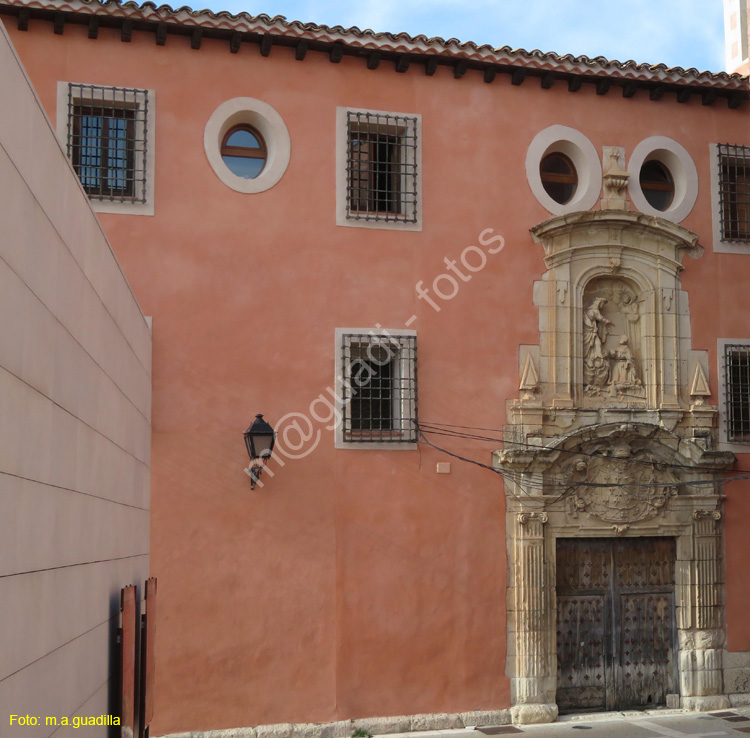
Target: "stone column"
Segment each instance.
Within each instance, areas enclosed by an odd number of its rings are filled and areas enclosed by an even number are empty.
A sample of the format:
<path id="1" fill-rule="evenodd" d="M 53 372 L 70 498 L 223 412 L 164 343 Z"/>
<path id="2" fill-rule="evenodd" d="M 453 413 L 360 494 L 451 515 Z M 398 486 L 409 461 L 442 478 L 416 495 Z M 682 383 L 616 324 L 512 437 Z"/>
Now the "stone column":
<path id="1" fill-rule="evenodd" d="M 517 514 L 515 523 L 514 558 L 514 586 L 512 603 L 515 626 L 515 666 L 512 685 L 513 693 L 512 721 L 517 724 L 541 723 L 554 721 L 559 713 L 555 703 L 556 679 L 556 645 L 553 641 L 555 632 L 554 585 L 550 576 L 550 565 L 545 554 L 544 526 L 549 517 L 543 512 L 523 512 Z"/>
<path id="2" fill-rule="evenodd" d="M 682 706 L 690 710 L 706 711 L 729 708 L 729 699 L 723 694 L 722 657 L 724 642 L 721 593 L 722 582 L 720 512 L 716 510 L 698 510 L 693 513 L 693 556 L 690 568 L 691 584 L 687 589 L 689 614 L 688 629 L 680 631 L 680 671 Z"/>

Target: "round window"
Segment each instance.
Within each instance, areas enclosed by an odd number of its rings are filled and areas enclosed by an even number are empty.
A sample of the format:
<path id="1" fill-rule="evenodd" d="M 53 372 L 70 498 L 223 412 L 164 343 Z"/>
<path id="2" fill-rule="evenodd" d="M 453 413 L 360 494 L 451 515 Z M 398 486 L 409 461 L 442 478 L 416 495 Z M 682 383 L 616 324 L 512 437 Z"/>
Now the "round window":
<path id="1" fill-rule="evenodd" d="M 655 136 L 644 139 L 636 146 L 628 162 L 627 169 L 631 176 L 628 182 L 628 190 L 635 209 L 643 213 L 663 218 L 674 223 L 679 223 L 689 215 L 697 201 L 699 180 L 695 164 L 690 154 L 684 147 L 675 140 L 662 136 Z"/>
<path id="2" fill-rule="evenodd" d="M 578 183 L 578 178 L 575 166 L 570 158 L 564 154 L 558 152 L 554 152 L 545 156 L 540 163 L 540 177 L 545 191 L 554 201 L 560 204 L 567 204 L 575 194 Z"/>
<path id="3" fill-rule="evenodd" d="M 225 135 L 221 145 L 221 157 L 225 164 L 233 174 L 244 179 L 254 179 L 263 171 L 267 158 L 267 149 L 264 139 L 256 129 L 249 125 L 241 124 L 230 128 Z"/>
<path id="4" fill-rule="evenodd" d="M 670 171 L 663 163 L 657 160 L 649 160 L 640 168 L 639 182 L 643 195 L 651 206 L 657 210 L 664 211 L 668 209 L 673 201 L 675 189 L 674 182 Z"/>

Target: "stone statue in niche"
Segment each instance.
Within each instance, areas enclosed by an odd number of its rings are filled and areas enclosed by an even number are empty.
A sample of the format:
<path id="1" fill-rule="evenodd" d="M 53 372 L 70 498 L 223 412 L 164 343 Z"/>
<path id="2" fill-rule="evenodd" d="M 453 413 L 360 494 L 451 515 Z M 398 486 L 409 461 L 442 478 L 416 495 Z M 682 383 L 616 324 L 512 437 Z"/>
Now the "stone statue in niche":
<path id="1" fill-rule="evenodd" d="M 622 336 L 618 346 L 614 351 L 609 352 L 609 358 L 613 360 L 611 371 L 610 382 L 616 389 L 620 388 L 627 389 L 635 387 L 640 387 L 642 383 L 638 375 L 634 357 L 628 345 L 628 336 Z"/>
<path id="2" fill-rule="evenodd" d="M 585 391 L 588 396 L 619 400 L 631 398 L 638 399 L 645 397 L 639 357 L 640 349 L 640 316 L 638 295 L 624 279 L 607 277 L 594 279 L 588 286 L 585 293 L 582 337 Z"/>
<path id="3" fill-rule="evenodd" d="M 596 297 L 585 311 L 584 316 L 583 336 L 584 358 L 584 377 L 587 388 L 603 389 L 609 381 L 610 370 L 608 361 L 603 347 L 608 337 L 608 328 L 614 324 L 604 316 L 601 311 L 608 301 L 603 297 Z"/>

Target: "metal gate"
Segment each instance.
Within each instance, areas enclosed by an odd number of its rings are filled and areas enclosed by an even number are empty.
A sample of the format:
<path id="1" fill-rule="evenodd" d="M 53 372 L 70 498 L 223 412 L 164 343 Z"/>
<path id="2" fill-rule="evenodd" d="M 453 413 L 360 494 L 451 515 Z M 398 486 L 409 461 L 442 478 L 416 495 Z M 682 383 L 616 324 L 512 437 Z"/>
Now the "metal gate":
<path id="1" fill-rule="evenodd" d="M 557 704 L 561 711 L 611 710 L 665 705 L 667 693 L 677 693 L 676 644 L 674 596 L 675 539 L 665 538 L 603 539 L 558 539 L 556 574 L 557 598 L 557 653 L 558 659 Z"/>

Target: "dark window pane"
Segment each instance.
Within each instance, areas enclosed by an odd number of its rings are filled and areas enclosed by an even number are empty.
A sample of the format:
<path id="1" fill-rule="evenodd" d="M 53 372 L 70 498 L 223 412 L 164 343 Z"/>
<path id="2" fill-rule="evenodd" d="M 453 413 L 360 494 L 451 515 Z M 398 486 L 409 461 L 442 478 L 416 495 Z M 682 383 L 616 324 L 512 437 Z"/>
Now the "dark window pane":
<path id="1" fill-rule="evenodd" d="M 664 211 L 671 205 L 674 194 L 674 186 L 672 176 L 668 168 L 659 161 L 652 160 L 645 163 L 641 168 L 639 176 L 639 182 L 645 198 L 649 204 L 657 210 Z"/>
<path id="2" fill-rule="evenodd" d="M 96 199 L 146 201 L 146 92 L 142 90 L 98 87 L 90 85 L 70 84 L 68 90 L 69 99 L 68 112 L 68 153 L 81 182 L 91 198 Z"/>
<path id="3" fill-rule="evenodd" d="M 126 189 L 128 182 L 127 149 L 127 121 L 123 119 L 110 119 L 108 129 L 109 138 L 107 150 L 108 154 L 108 176 L 110 189 L 121 190 Z"/>
<path id="4" fill-rule="evenodd" d="M 352 399 L 351 406 L 352 428 L 356 430 L 391 430 L 393 414 L 392 409 L 392 391 L 393 363 L 384 358 L 383 363 L 362 358 L 352 363 L 352 385 L 359 390 Z"/>
<path id="5" fill-rule="evenodd" d="M 99 180 L 101 160 L 102 138 L 102 131 L 103 119 L 91 116 L 82 116 L 80 122 L 80 133 L 78 143 L 78 164 L 79 176 L 85 188 L 95 188 L 99 186 Z"/>
<path id="6" fill-rule="evenodd" d="M 347 182 L 347 216 L 353 219 L 412 222 L 416 221 L 417 178 L 416 155 L 416 119 L 400 116 L 348 112 Z"/>
<path id="7" fill-rule="evenodd" d="M 576 169 L 572 161 L 566 156 L 558 152 L 554 152 L 544 157 L 540 164 L 540 175 L 544 189 L 553 200 L 561 205 L 570 201 L 576 192 L 578 181 Z"/>
<path id="8" fill-rule="evenodd" d="M 720 175 L 721 229 L 723 240 L 750 241 L 750 147 L 731 145 L 719 145 L 720 157 Z"/>
<path id="9" fill-rule="evenodd" d="M 662 191 L 642 188 L 644 196 L 648 203 L 655 209 L 661 211 L 666 211 L 669 207 L 673 198 L 673 193 Z"/>
<path id="10" fill-rule="evenodd" d="M 543 186 L 548 195 L 556 202 L 560 204 L 564 204 L 570 201 L 576 189 L 576 185 L 559 182 L 551 182 L 543 180 Z"/>
<path id="11" fill-rule="evenodd" d="M 542 160 L 541 167 L 541 171 L 544 173 L 553 173 L 569 175 L 574 175 L 575 171 L 570 160 L 565 157 L 558 155 L 549 155 Z"/>
<path id="12" fill-rule="evenodd" d="M 350 140 L 350 157 L 349 182 L 351 210 L 379 213 L 399 213 L 401 204 L 398 154 L 399 146 L 398 138 L 393 136 L 382 136 L 374 134 L 370 136 L 363 136 Z"/>
<path id="13" fill-rule="evenodd" d="M 366 335 L 344 335 L 342 347 L 342 364 L 344 371 L 342 378 L 342 393 L 344 436 L 344 441 L 385 441 L 414 442 L 416 437 L 416 340 L 414 336 L 391 338 L 372 338 Z"/>
<path id="14" fill-rule="evenodd" d="M 744 346 L 726 346 L 725 354 L 726 372 L 726 407 L 728 440 L 738 442 L 750 442 L 750 347 Z"/>

